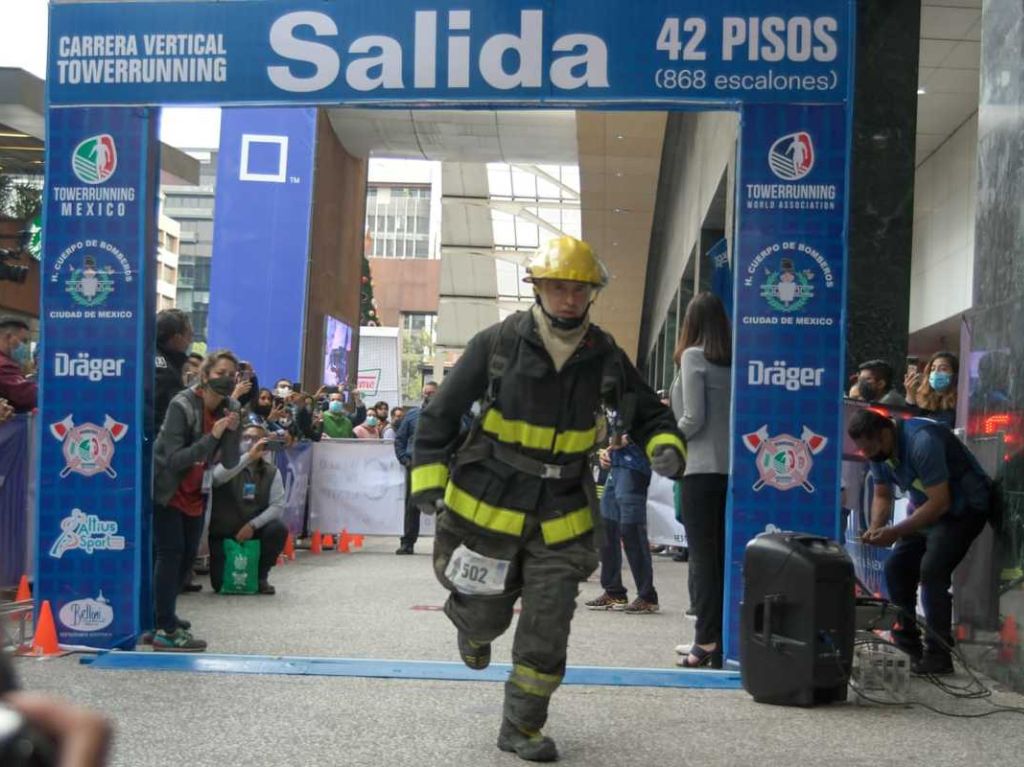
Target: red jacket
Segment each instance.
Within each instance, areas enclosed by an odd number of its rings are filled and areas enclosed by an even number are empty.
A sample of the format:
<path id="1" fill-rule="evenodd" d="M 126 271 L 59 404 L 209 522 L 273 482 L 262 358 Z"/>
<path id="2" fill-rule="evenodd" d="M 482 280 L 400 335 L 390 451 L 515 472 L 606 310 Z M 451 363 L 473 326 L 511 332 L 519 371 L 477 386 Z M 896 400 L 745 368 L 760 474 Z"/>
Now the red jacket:
<path id="1" fill-rule="evenodd" d="M 37 406 L 38 387 L 36 383 L 26 378 L 23 373 L 20 365 L 4 353 L 0 351 L 0 398 L 6 399 L 17 413 L 30 411 Z"/>

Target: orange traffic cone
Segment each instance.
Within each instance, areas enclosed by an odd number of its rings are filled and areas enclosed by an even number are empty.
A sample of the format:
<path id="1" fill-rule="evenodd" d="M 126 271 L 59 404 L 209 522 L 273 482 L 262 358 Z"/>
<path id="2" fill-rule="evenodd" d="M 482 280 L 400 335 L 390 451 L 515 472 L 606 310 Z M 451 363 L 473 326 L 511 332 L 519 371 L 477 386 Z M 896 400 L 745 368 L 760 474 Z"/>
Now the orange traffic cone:
<path id="1" fill-rule="evenodd" d="M 291 560 L 295 560 L 295 553 L 294 540 L 292 534 L 289 532 L 286 539 L 284 551 L 284 556 Z"/>
<path id="2" fill-rule="evenodd" d="M 998 654 L 999 661 L 1005 663 L 1010 663 L 1014 661 L 1016 652 L 1020 645 L 1018 627 L 1014 616 L 1007 616 L 1000 631 L 1000 648 Z"/>
<path id="3" fill-rule="evenodd" d="M 32 601 L 31 592 L 28 581 L 27 575 L 22 575 L 18 587 L 15 598 L 15 603 L 27 603 Z M 31 605 L 25 609 L 19 610 L 11 614 L 12 618 L 16 619 L 21 619 L 27 617 L 31 614 Z"/>
<path id="4" fill-rule="evenodd" d="M 33 655 L 51 656 L 60 654 L 60 650 L 53 617 L 49 601 L 43 601 L 39 614 L 34 638 L 32 644 L 31 651 Z"/>
<path id="5" fill-rule="evenodd" d="M 329 534 L 325 534 L 322 539 L 322 547 L 326 549 L 330 549 L 334 547 L 334 542 L 333 537 Z"/>
<path id="6" fill-rule="evenodd" d="M 357 548 L 362 548 L 364 541 L 364 535 L 360 534 L 356 534 L 358 535 L 353 536 L 353 545 Z"/>
<path id="7" fill-rule="evenodd" d="M 343 529 L 338 538 L 338 551 L 342 553 L 350 553 L 350 544 L 352 539 L 347 530 Z"/>
<path id="8" fill-rule="evenodd" d="M 31 592 L 27 576 L 22 574 L 16 594 L 15 599 L 16 602 L 25 602 L 31 600 Z"/>
<path id="9" fill-rule="evenodd" d="M 320 554 L 322 551 L 322 539 L 320 531 L 316 530 L 312 535 L 310 549 L 311 553 L 316 554 Z"/>

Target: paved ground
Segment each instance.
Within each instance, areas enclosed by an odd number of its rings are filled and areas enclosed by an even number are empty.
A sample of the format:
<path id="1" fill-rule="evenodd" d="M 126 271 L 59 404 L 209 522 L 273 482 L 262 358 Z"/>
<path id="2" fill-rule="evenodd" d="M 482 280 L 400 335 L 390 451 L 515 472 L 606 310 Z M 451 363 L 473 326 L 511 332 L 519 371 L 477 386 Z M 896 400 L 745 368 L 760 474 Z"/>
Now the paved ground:
<path id="1" fill-rule="evenodd" d="M 75 656 L 54 660 L 18 660 L 17 667 L 26 686 L 54 691 L 107 712 L 118 724 L 114 765 L 267 765 L 513 765 L 518 760 L 493 748 L 501 707 L 501 685 L 482 683 L 106 671 L 81 666 Z M 1014 715 L 952 720 L 924 710 L 846 704 L 805 710 L 757 705 L 743 692 L 564 686 L 556 695 L 548 732 L 558 740 L 566 765 L 903 765 L 912 751 L 930 765 L 1019 765 L 1024 751 L 1024 718 Z M 274 597 L 219 597 L 206 592 L 181 598 L 180 609 L 215 652 L 441 660 L 457 660 L 452 629 L 438 611 L 445 594 L 433 579 L 426 545 L 416 557 L 394 557 L 394 540 L 368 540 L 366 550 L 350 556 L 329 553 L 303 556 L 272 574 L 279 593 Z M 658 557 L 655 576 L 664 611 L 654 617 L 580 611 L 574 624 L 569 663 L 576 665 L 666 667 L 672 665 L 674 644 L 692 639 L 692 623 L 684 618 L 686 566 Z M 986 710 L 984 703 L 958 703 L 915 681 L 914 696 L 960 714 Z M 495 644 L 495 660 L 508 661 L 509 638 Z M 600 593 L 597 582 L 585 583 L 581 601 Z M 1024 705 L 1020 696 L 998 695 L 1003 704 Z"/>

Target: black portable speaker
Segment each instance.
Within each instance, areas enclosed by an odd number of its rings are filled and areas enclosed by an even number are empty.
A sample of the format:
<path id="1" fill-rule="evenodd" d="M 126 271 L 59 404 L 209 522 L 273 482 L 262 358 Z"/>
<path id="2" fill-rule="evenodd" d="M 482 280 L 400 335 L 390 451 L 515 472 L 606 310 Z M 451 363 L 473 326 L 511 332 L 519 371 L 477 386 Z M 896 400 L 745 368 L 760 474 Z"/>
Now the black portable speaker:
<path id="1" fill-rule="evenodd" d="M 855 622 L 855 575 L 852 561 L 841 545 L 824 537 L 799 533 L 786 532 L 760 535 L 747 544 L 744 561 L 744 591 L 741 609 L 741 674 L 744 687 L 758 702 L 785 705 L 807 706 L 845 700 L 851 671 Z"/>

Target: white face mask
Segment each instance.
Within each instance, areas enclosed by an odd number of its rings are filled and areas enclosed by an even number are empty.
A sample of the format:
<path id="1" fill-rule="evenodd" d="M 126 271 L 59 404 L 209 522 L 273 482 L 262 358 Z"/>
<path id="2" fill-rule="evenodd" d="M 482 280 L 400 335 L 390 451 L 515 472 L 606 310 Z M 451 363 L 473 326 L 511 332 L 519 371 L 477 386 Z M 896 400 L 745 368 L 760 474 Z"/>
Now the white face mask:
<path id="1" fill-rule="evenodd" d="M 281 386 L 276 389 L 276 395 L 281 398 L 285 398 L 289 396 L 292 392 L 292 388 L 285 386 Z"/>

